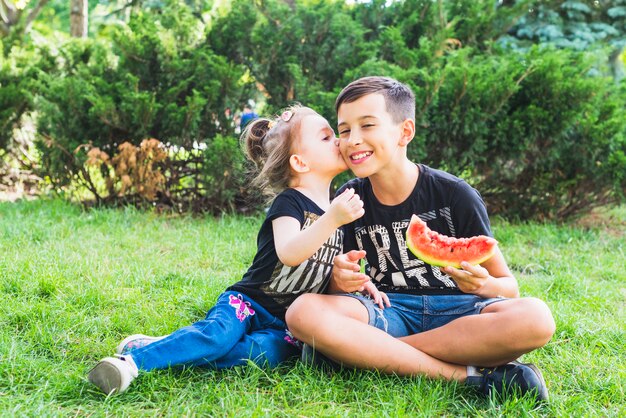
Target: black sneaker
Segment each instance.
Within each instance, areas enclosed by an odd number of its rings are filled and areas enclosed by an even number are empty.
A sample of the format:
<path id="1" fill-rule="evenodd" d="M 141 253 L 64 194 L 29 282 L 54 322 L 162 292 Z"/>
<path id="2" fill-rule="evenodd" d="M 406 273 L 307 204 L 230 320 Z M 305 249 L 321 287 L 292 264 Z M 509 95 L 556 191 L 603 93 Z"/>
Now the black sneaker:
<path id="1" fill-rule="evenodd" d="M 504 365 L 490 368 L 476 368 L 478 375 L 467 377 L 466 384 L 477 387 L 479 391 L 489 397 L 492 391 L 503 393 L 509 390 L 519 390 L 522 395 L 527 393 L 532 392 L 536 398 L 537 402 L 548 401 L 548 390 L 542 375 L 539 369 L 535 365 L 514 361 Z"/>

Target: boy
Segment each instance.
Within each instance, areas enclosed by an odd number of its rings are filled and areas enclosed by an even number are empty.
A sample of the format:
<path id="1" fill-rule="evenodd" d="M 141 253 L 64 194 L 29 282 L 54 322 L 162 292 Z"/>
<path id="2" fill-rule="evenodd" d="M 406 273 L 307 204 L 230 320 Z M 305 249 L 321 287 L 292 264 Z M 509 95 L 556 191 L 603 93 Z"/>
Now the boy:
<path id="1" fill-rule="evenodd" d="M 462 269 L 433 267 L 416 258 L 407 249 L 404 239 L 411 214 L 418 214 L 435 231 L 451 236 L 492 235 L 485 206 L 479 194 L 465 182 L 449 174 L 409 161 L 406 148 L 415 135 L 415 98 L 410 88 L 393 79 L 382 77 L 365 77 L 350 83 L 339 95 L 336 102 L 341 152 L 349 167 L 357 177 L 344 186 L 354 188 L 365 204 L 365 216 L 345 227 L 344 255 L 336 256 L 330 290 L 342 295 L 306 294 L 297 299 L 287 312 L 287 322 L 292 333 L 300 340 L 336 361 L 347 365 L 403 375 L 422 375 L 459 381 L 478 388 L 485 395 L 514 385 L 523 393 L 532 392 L 538 400 L 547 399 L 547 388 L 536 366 L 515 362 L 516 357 L 547 344 L 556 329 L 549 309 L 542 301 L 532 298 L 519 298 L 518 286 L 500 251 L 480 266 L 464 265 Z M 366 298 L 351 294 L 371 278 L 389 297 L 392 306 L 382 310 Z M 360 273 L 359 260 L 367 256 L 367 274 Z"/>

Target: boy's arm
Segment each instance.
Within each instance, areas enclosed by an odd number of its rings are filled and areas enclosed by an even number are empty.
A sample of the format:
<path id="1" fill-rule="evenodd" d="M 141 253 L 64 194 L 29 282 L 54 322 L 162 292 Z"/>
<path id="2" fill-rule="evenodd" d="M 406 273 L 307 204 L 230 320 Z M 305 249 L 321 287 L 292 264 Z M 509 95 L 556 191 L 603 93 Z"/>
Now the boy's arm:
<path id="1" fill-rule="evenodd" d="M 289 266 L 297 266 L 315 254 L 318 250 L 334 233 L 337 228 L 364 215 L 363 203 L 353 189 L 348 189 L 343 193 L 335 198 L 326 212 L 309 227 L 302 230 L 298 220 L 289 216 L 285 216 L 274 219 L 272 223 L 276 253 L 283 264 Z"/>
<path id="2" fill-rule="evenodd" d="M 519 290 L 517 281 L 511 273 L 503 256 L 498 247 L 495 253 L 490 259 L 480 265 L 473 266 L 466 263 L 462 263 L 462 269 L 458 269 L 451 267 L 442 268 L 442 271 L 453 278 L 461 291 L 487 298 L 502 296 L 510 298 L 515 298 L 519 297 Z"/>
<path id="3" fill-rule="evenodd" d="M 517 282 L 510 270 L 499 248 L 496 248 L 496 252 L 490 259 L 478 266 L 464 265 L 462 269 L 446 268 L 441 270 L 453 278 L 461 291 L 487 298 L 501 296 L 510 298 L 519 297 L 519 291 Z M 477 190 L 473 188 L 465 182 L 459 182 L 455 188 L 451 208 L 457 236 L 462 237 L 469 237 L 477 235 L 491 235 L 490 223 L 485 204 Z"/>

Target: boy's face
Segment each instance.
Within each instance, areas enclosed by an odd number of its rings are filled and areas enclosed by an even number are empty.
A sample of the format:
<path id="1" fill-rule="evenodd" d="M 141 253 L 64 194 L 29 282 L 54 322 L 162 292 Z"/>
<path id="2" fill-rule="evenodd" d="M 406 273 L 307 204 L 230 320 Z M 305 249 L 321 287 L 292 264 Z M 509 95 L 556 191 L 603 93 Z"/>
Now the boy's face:
<path id="1" fill-rule="evenodd" d="M 380 94 L 370 94 L 360 98 L 353 102 L 341 104 L 338 110 L 338 129 L 340 141 L 340 151 L 348 166 L 357 177 L 366 177 L 376 174 L 382 174 L 386 168 L 401 162 L 399 158 L 406 158 L 405 146 L 412 137 L 407 140 L 403 127 L 403 123 L 395 123 L 387 110 L 384 97 Z"/>

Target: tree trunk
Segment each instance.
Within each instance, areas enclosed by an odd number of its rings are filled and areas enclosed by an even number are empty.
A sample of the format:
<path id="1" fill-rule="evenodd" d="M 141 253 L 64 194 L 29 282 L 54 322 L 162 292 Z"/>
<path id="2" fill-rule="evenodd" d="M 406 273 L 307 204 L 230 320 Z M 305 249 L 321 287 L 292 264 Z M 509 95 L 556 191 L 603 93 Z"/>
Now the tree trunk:
<path id="1" fill-rule="evenodd" d="M 80 37 L 84 38 L 87 37 L 88 31 L 88 0 L 71 0 L 70 31 L 70 35 L 73 37 Z"/>
<path id="2" fill-rule="evenodd" d="M 33 22 L 37 17 L 45 5 L 50 0 L 41 0 L 33 7 L 27 13 L 27 9 L 18 9 L 15 4 L 15 0 L 0 0 L 0 35 L 6 36 L 17 31 L 18 34 L 28 33 Z"/>
<path id="3" fill-rule="evenodd" d="M 611 70 L 613 76 L 616 82 L 620 82 L 624 78 L 626 77 L 626 70 L 622 56 L 623 53 L 626 53 L 624 47 L 620 48 L 613 50 L 609 57 L 609 63 Z"/>

